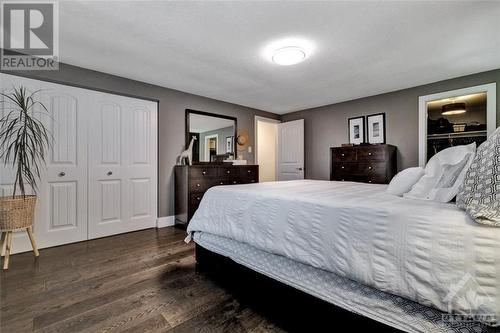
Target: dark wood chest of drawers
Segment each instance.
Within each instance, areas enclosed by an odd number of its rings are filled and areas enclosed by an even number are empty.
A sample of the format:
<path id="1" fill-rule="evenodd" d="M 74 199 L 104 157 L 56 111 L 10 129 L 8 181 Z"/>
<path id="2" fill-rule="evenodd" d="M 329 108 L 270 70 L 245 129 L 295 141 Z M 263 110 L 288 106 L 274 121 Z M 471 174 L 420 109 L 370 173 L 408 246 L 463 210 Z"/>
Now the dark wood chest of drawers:
<path id="1" fill-rule="evenodd" d="M 384 145 L 366 145 L 350 147 L 337 147 L 331 148 L 331 173 L 330 180 L 343 181 L 351 181 L 384 184 L 388 184 L 397 172 L 397 165 L 396 148 L 395 146 L 383 144 Z"/>
<path id="2" fill-rule="evenodd" d="M 259 179 L 258 170 L 258 165 L 241 165 L 235 166 L 231 165 L 209 164 L 199 164 L 201 165 L 183 166 L 175 166 L 175 211 L 176 225 L 187 225 L 197 209 L 202 199 L 204 194 L 209 188 L 219 185 L 231 185 L 257 183 Z"/>

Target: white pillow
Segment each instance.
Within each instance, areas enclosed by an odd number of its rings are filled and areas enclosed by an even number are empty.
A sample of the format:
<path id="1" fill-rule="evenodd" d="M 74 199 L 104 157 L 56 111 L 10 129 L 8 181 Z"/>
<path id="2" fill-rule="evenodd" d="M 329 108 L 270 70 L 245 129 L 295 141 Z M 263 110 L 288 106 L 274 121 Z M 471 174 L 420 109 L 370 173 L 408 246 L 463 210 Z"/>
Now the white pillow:
<path id="1" fill-rule="evenodd" d="M 390 194 L 396 195 L 397 196 L 401 196 L 405 193 L 409 192 L 412 188 L 412 186 L 426 173 L 422 167 L 412 167 L 403 170 L 396 175 L 391 181 L 388 186 L 386 191 Z"/>
<path id="2" fill-rule="evenodd" d="M 404 198 L 431 200 L 441 202 L 449 202 L 457 195 L 459 188 L 464 179 L 466 172 L 470 166 L 474 157 L 476 148 L 476 143 L 452 147 L 446 149 L 439 152 L 430 159 L 425 168 L 425 175 L 415 184 L 409 192 L 404 194 Z"/>

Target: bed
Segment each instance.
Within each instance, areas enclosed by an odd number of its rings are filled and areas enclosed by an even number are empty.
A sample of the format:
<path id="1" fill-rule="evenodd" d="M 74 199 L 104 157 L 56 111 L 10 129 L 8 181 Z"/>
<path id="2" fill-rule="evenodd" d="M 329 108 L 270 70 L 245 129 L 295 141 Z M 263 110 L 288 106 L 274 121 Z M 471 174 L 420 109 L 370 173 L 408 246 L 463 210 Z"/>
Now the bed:
<path id="1" fill-rule="evenodd" d="M 475 224 L 466 214 L 451 203 L 447 204 L 401 198 L 385 193 L 386 185 L 307 180 L 213 187 L 206 193 L 188 228 L 188 237 L 204 248 L 232 259 L 242 265 L 336 305 L 406 331 L 462 332 L 466 329 L 472 332 L 491 330 L 481 322 L 494 326 L 499 324 L 500 294 L 500 229 Z M 466 325 L 454 317 L 444 317 L 447 313 L 460 314 L 475 314 L 474 322 Z"/>

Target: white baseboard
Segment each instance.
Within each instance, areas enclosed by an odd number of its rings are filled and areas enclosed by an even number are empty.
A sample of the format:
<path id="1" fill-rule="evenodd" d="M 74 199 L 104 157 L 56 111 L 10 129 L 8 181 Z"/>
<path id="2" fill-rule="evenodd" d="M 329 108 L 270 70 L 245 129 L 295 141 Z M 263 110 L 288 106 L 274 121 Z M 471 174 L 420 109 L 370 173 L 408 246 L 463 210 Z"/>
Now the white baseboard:
<path id="1" fill-rule="evenodd" d="M 174 226 L 175 222 L 175 216 L 167 216 L 165 217 L 161 217 L 157 218 L 157 228 L 161 228 L 165 227 Z"/>

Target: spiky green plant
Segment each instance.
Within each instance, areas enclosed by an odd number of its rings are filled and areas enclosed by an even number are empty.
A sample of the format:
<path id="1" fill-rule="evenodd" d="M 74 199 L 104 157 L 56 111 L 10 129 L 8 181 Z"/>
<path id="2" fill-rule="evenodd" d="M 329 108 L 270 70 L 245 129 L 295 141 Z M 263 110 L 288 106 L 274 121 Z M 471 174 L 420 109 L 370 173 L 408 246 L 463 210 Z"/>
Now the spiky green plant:
<path id="1" fill-rule="evenodd" d="M 37 192 L 37 182 L 40 178 L 40 167 L 45 164 L 45 156 L 50 144 L 50 134 L 42 122 L 34 116 L 35 106 L 39 105 L 39 111 L 43 114 L 48 112 L 47 108 L 40 102 L 35 100 L 34 96 L 38 91 L 28 95 L 26 88 L 22 86 L 15 89 L 11 94 L 0 93 L 4 97 L 3 106 L 5 114 L 0 120 L 0 158 L 6 166 L 11 163 L 16 172 L 13 191 L 13 198 L 18 187 L 21 195 L 25 198 L 28 184 L 35 193 Z M 11 103 L 13 107 L 6 107 Z"/>

